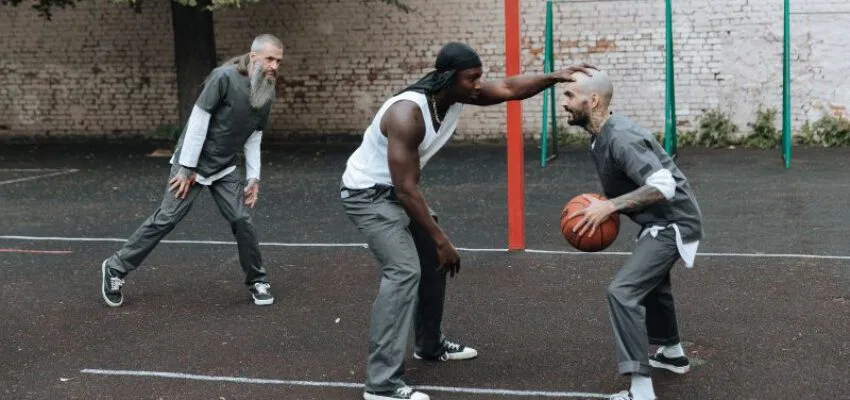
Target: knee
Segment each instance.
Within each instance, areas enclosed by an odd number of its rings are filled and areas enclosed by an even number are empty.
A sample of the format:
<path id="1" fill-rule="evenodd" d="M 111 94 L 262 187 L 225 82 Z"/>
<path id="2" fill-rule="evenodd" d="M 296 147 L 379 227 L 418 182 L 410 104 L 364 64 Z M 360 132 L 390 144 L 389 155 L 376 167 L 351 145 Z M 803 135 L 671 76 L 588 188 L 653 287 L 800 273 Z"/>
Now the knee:
<path id="1" fill-rule="evenodd" d="M 390 279 L 399 283 L 398 284 L 415 286 L 420 282 L 422 274 L 418 264 L 406 260 L 395 263 L 387 274 Z"/>
<path id="2" fill-rule="evenodd" d="M 158 210 L 151 220 L 151 225 L 161 230 L 170 230 L 174 228 L 177 224 L 180 219 L 180 215 L 176 213 L 172 212 L 163 212 L 160 210 Z"/>
<path id="3" fill-rule="evenodd" d="M 244 229 L 242 228 L 247 228 L 252 226 L 252 221 L 250 215 L 242 215 L 231 218 L 229 222 L 231 226 L 234 231 Z"/>
<path id="4" fill-rule="evenodd" d="M 634 297 L 628 287 L 620 283 L 615 281 L 608 285 L 606 292 L 608 301 L 616 303 L 626 305 L 631 302 L 634 302 Z"/>
<path id="5" fill-rule="evenodd" d="M 403 268 L 400 276 L 401 280 L 407 282 L 418 283 L 421 279 L 421 268 Z"/>

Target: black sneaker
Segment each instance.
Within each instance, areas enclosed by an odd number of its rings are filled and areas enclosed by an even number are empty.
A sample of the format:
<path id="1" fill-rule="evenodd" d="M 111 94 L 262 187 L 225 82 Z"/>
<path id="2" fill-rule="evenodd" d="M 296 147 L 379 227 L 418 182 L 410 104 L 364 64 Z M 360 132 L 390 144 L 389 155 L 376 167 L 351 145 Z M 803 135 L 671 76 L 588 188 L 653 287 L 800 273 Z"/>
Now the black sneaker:
<path id="1" fill-rule="evenodd" d="M 444 352 L 438 356 L 434 357 L 425 357 L 414 351 L 414 359 L 425 360 L 454 361 L 471 359 L 477 357 L 478 353 L 476 349 L 469 347 L 467 347 L 444 339 L 443 344 Z"/>
<path id="2" fill-rule="evenodd" d="M 654 354 L 649 357 L 649 364 L 655 368 L 665 369 L 678 374 L 684 374 L 690 371 L 689 359 L 685 356 L 670 358 L 663 355 L 663 346 Z"/>
<path id="3" fill-rule="evenodd" d="M 430 400 L 429 396 L 421 392 L 414 391 L 412 388 L 405 386 L 392 391 L 382 392 L 364 392 L 363 397 L 364 400 L 396 400 L 400 399 L 415 400 Z"/>
<path id="4" fill-rule="evenodd" d="M 123 303 L 123 296 L 121 292 L 121 288 L 125 282 L 121 277 L 119 272 L 107 266 L 107 262 L 105 259 L 102 264 L 102 296 L 108 306 L 113 307 L 120 307 Z"/>
<path id="5" fill-rule="evenodd" d="M 253 284 L 249 290 L 250 290 L 255 305 L 270 305 L 274 303 L 274 299 L 273 295 L 269 292 L 270 286 L 268 283 L 258 282 Z"/>

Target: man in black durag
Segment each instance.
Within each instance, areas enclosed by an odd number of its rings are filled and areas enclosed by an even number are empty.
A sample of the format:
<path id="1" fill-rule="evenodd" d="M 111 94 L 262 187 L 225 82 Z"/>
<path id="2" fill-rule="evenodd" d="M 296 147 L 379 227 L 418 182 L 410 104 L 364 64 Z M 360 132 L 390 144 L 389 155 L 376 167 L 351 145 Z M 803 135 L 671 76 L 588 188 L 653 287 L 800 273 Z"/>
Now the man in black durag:
<path id="1" fill-rule="evenodd" d="M 384 103 L 365 132 L 362 143 L 348 160 L 342 179 L 340 194 L 348 217 L 364 236 L 380 267 L 381 281 L 377 297 L 373 305 L 369 331 L 369 347 L 364 400 L 410 399 L 428 400 L 429 396 L 407 386 L 403 380 L 405 352 L 411 324 L 415 331 L 414 358 L 441 361 L 465 360 L 478 356 L 475 349 L 447 340 L 441 331 L 447 276 L 454 276 L 461 268 L 458 251 L 437 223 L 437 216 L 429 207 L 419 189 L 421 168 L 452 137 L 464 104 L 489 105 L 528 98 L 557 83 L 569 81 L 571 73 L 593 67 L 585 64 L 549 74 L 525 74 L 491 82 L 482 80 L 482 63 L 477 53 L 464 43 L 448 43 L 439 53 L 433 71 L 395 95 Z"/>

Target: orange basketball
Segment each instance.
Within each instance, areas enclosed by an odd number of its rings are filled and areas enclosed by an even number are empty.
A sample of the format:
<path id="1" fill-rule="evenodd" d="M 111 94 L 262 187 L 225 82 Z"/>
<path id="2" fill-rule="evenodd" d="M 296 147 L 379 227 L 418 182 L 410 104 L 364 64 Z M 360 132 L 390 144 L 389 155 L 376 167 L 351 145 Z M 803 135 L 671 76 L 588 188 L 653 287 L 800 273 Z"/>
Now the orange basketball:
<path id="1" fill-rule="evenodd" d="M 579 223 L 583 217 L 582 215 L 576 216 L 569 220 L 567 216 L 578 210 L 587 207 L 590 203 L 583 195 L 588 195 L 601 200 L 607 200 L 607 198 L 599 194 L 593 193 L 586 193 L 572 198 L 564 207 L 561 214 L 561 231 L 566 240 L 575 248 L 581 251 L 588 252 L 594 252 L 603 250 L 611 245 L 615 240 L 618 234 L 619 228 L 619 213 L 613 213 L 604 221 L 599 225 L 593 235 L 588 235 L 589 229 L 580 237 L 577 232 L 572 231 L 573 227 Z"/>

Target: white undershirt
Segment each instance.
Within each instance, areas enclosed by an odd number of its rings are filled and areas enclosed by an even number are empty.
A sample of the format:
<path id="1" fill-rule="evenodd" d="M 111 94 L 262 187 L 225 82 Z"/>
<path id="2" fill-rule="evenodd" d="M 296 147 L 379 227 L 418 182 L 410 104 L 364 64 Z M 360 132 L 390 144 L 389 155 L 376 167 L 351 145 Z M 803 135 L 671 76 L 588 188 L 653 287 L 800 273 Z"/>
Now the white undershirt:
<path id="1" fill-rule="evenodd" d="M 179 164 L 185 167 L 196 168 L 208 130 L 211 114 L 196 105 L 193 109 L 187 123 L 187 130 L 181 148 L 179 160 Z M 260 146 L 263 132 L 258 130 L 253 132 L 246 142 L 244 148 L 246 161 L 246 179 L 260 179 L 261 163 Z M 231 166 L 209 177 L 204 177 L 196 173 L 196 182 L 203 185 L 209 185 L 234 171 L 237 166 Z M 173 155 L 169 163 L 173 163 L 176 161 Z"/>
<path id="2" fill-rule="evenodd" d="M 684 262 L 686 267 L 692 268 L 699 243 L 699 240 L 687 243 L 683 243 L 682 237 L 679 228 L 677 224 L 674 223 L 667 226 L 654 225 L 646 228 L 640 233 L 638 239 L 643 238 L 647 233 L 656 238 L 658 232 L 669 227 L 673 228 L 676 234 L 676 239 L 678 251 Z M 646 184 L 654 187 L 660 191 L 667 200 L 671 200 L 675 195 L 676 183 L 669 170 L 662 168 L 649 176 L 646 181 Z"/>

